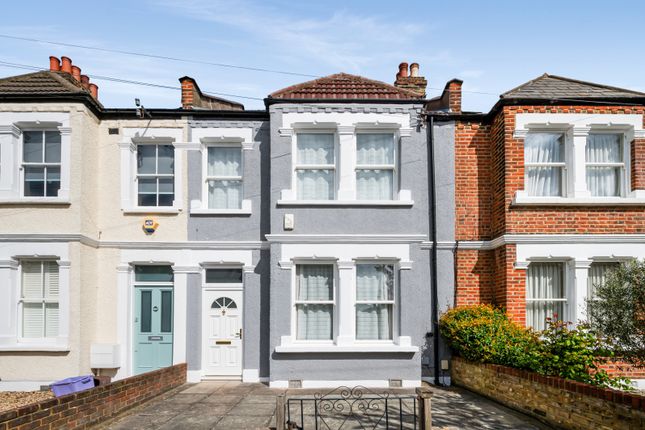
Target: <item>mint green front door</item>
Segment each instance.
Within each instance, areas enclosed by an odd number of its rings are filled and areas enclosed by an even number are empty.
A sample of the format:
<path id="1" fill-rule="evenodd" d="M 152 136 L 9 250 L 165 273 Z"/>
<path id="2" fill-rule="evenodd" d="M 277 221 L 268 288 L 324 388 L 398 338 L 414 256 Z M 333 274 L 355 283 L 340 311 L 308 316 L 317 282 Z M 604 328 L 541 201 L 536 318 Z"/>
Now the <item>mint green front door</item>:
<path id="1" fill-rule="evenodd" d="M 135 286 L 134 329 L 134 375 L 154 370 L 172 365 L 173 339 L 173 288 L 166 286 Z"/>

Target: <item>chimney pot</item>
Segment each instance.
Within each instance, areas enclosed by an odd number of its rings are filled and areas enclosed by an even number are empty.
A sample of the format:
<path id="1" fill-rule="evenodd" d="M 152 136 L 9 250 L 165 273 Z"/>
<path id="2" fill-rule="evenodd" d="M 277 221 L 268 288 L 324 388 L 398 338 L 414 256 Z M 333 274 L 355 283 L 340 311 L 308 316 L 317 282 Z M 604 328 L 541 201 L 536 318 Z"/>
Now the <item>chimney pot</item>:
<path id="1" fill-rule="evenodd" d="M 88 76 L 86 75 L 81 75 L 80 78 L 80 80 L 82 87 L 88 90 L 89 90 L 90 84 L 90 80 Z"/>
<path id="2" fill-rule="evenodd" d="M 397 77 L 402 78 L 408 77 L 408 63 L 404 62 L 401 62 L 399 66 L 399 72 L 397 75 Z"/>
<path id="3" fill-rule="evenodd" d="M 61 71 L 65 73 L 71 74 L 72 72 L 72 61 L 69 57 L 63 56 L 61 58 L 62 63 L 61 70 Z"/>
<path id="4" fill-rule="evenodd" d="M 49 57 L 50 61 L 50 71 L 60 71 L 61 65 L 60 66 L 60 61 L 57 57 L 53 56 L 51 56 Z"/>
<path id="5" fill-rule="evenodd" d="M 72 75 L 79 83 L 81 80 L 81 69 L 77 66 L 73 65 L 71 69 L 72 69 Z"/>
<path id="6" fill-rule="evenodd" d="M 410 76 L 413 77 L 418 77 L 419 75 L 419 64 L 417 63 L 412 63 L 410 66 Z"/>
<path id="7" fill-rule="evenodd" d="M 98 100 L 98 87 L 96 84 L 92 83 L 89 84 L 89 89 L 91 94 L 94 99 Z"/>

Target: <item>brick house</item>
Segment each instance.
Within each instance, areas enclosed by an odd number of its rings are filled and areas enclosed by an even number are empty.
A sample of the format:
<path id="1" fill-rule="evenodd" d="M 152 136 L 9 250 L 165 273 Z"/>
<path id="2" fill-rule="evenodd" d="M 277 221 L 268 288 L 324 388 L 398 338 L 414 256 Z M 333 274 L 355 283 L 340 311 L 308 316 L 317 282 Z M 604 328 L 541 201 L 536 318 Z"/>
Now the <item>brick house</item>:
<path id="1" fill-rule="evenodd" d="M 454 128 L 455 168 L 455 223 L 456 305 L 491 303 L 505 307 L 516 322 L 539 329 L 544 327 L 546 317 L 555 315 L 564 320 L 577 321 L 585 318 L 585 301 L 612 266 L 622 261 L 645 257 L 645 134 L 644 127 L 645 93 L 545 74 L 501 95 L 500 99 L 488 113 L 461 113 L 459 85 L 445 91 L 446 98 L 454 101 L 446 112 L 430 114 L 435 124 L 452 124 Z M 435 145 L 450 144 L 451 136 L 440 141 L 435 138 Z M 633 378 L 644 378 L 645 374 L 630 372 Z"/>

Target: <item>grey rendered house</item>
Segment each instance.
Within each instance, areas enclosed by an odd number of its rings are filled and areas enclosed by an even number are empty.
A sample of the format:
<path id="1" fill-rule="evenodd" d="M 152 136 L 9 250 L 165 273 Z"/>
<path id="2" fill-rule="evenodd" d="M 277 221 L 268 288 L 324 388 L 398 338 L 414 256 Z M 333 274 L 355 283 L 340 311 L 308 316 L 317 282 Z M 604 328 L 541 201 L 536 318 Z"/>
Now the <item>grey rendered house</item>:
<path id="1" fill-rule="evenodd" d="M 422 120 L 426 80 L 415 75 L 408 78 L 406 70 L 397 76 L 396 86 L 347 74 L 336 74 L 274 92 L 266 101 L 270 116 L 270 233 L 265 236 L 270 245 L 270 300 L 269 381 L 271 387 L 332 387 L 340 385 L 389 386 L 417 386 L 434 365 L 432 330 L 431 254 L 430 229 L 432 223 L 428 174 L 428 130 Z M 452 292 L 452 258 L 449 254 L 444 266 L 443 298 L 449 305 Z M 452 230 L 450 187 L 443 188 L 447 217 L 445 229 Z M 444 163 L 450 175 L 451 149 L 439 153 L 437 163 Z"/>

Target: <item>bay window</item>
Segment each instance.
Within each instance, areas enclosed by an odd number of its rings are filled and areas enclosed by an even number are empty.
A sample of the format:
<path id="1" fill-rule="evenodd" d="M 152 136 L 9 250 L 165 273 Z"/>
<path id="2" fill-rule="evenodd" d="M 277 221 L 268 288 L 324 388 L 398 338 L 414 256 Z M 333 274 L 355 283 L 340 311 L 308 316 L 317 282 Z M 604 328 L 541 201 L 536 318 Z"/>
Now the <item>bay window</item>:
<path id="1" fill-rule="evenodd" d="M 623 155 L 622 134 L 601 134 L 597 133 L 588 135 L 585 151 L 586 179 L 588 188 L 592 196 L 598 196 L 602 197 L 613 196 L 620 196 L 623 194 L 624 184 L 625 161 Z"/>
<path id="2" fill-rule="evenodd" d="M 543 132 L 533 132 L 526 135 L 524 148 L 525 176 L 525 189 L 529 196 L 564 196 L 566 193 L 565 164 L 565 139 L 563 133 Z"/>
<path id="3" fill-rule="evenodd" d="M 356 191 L 358 200 L 392 200 L 394 195 L 395 167 L 395 146 L 394 135 L 391 133 L 380 134 L 370 133 L 359 133 L 356 137 L 356 158 L 357 162 L 356 169 Z"/>
<path id="4" fill-rule="evenodd" d="M 296 187 L 298 200 L 333 200 L 335 196 L 335 178 L 336 170 L 334 133 L 297 133 L 296 169 Z"/>
<path id="5" fill-rule="evenodd" d="M 356 340 L 393 340 L 393 323 L 395 292 L 395 274 L 394 265 L 388 264 L 361 263 L 356 265 Z"/>
<path id="6" fill-rule="evenodd" d="M 173 206 L 175 198 L 174 182 L 175 178 L 174 148 L 173 145 L 151 144 L 141 144 L 137 146 L 137 173 L 136 178 L 138 185 L 138 206 L 147 207 Z"/>
<path id="7" fill-rule="evenodd" d="M 207 184 L 208 206 L 209 209 L 240 209 L 242 204 L 242 182 L 243 178 L 242 163 L 242 150 L 241 146 L 230 147 L 224 146 L 209 146 L 207 156 L 207 175 L 206 180 Z"/>
<path id="8" fill-rule="evenodd" d="M 61 187 L 61 135 L 59 131 L 43 130 L 26 130 L 22 132 L 23 138 L 23 154 L 22 167 L 24 174 L 24 182 L 23 195 L 26 197 L 58 197 L 58 193 Z"/>
<path id="9" fill-rule="evenodd" d="M 21 338 L 50 338 L 57 337 L 59 333 L 59 267 L 56 261 L 23 260 L 21 264 L 21 287 L 20 302 L 22 331 Z"/>
<path id="10" fill-rule="evenodd" d="M 334 264 L 298 264 L 296 268 L 296 295 L 295 299 L 296 317 L 296 339 L 301 340 L 332 340 L 334 336 L 334 314 L 335 302 L 334 279 Z"/>
<path id="11" fill-rule="evenodd" d="M 536 330 L 544 330 L 546 327 L 546 319 L 549 318 L 556 320 L 566 320 L 567 304 L 567 297 L 565 275 L 565 263 L 561 262 L 534 262 L 529 265 L 527 273 L 526 292 L 526 325 L 531 327 Z"/>

